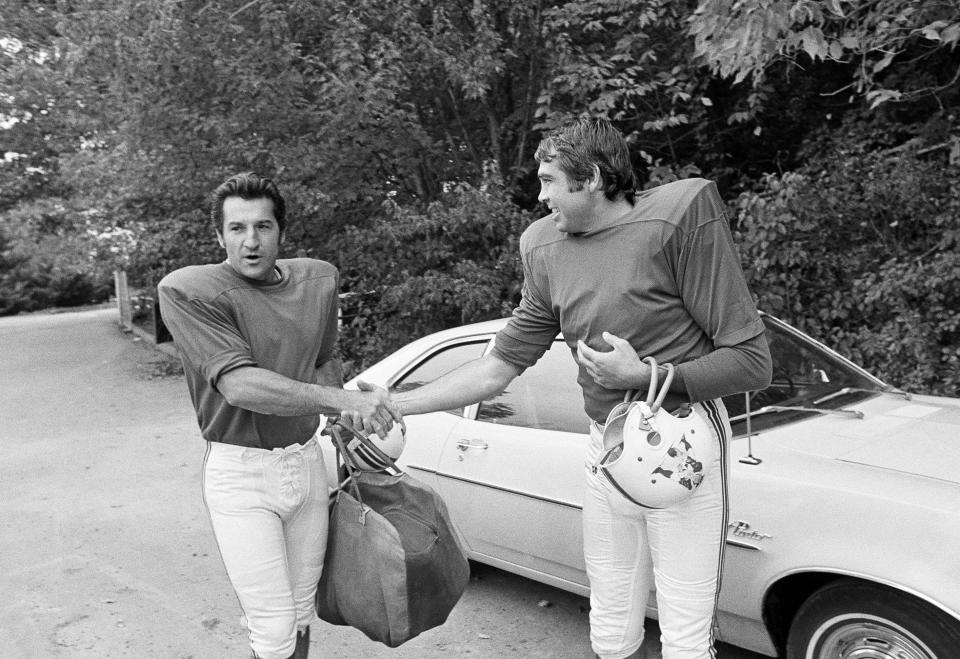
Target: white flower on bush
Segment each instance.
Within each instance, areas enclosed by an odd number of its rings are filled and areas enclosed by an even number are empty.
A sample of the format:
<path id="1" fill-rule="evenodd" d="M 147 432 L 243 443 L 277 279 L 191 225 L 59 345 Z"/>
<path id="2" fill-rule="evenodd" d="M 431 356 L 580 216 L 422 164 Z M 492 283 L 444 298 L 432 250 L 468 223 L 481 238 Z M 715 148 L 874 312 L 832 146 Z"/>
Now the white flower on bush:
<path id="1" fill-rule="evenodd" d="M 89 253 L 93 259 L 113 261 L 115 267 L 124 267 L 129 264 L 130 258 L 137 245 L 137 237 L 135 232 L 129 229 L 115 226 L 103 226 L 94 221 L 88 219 L 86 233 L 95 242 L 96 248 Z M 88 211 L 89 214 L 96 211 Z"/>

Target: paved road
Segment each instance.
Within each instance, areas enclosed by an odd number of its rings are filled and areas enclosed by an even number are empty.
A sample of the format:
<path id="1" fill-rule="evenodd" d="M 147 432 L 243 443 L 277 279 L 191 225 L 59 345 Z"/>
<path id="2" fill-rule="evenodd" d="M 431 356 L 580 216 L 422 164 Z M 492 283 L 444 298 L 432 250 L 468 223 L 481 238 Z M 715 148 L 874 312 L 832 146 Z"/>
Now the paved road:
<path id="1" fill-rule="evenodd" d="M 146 342 L 119 331 L 117 311 L 111 309 L 0 318 L 0 594 L 0 657 L 135 658 L 248 657 L 237 604 L 219 561 L 202 505 L 199 486 L 202 445 L 184 384 L 179 377 L 157 377 L 166 356 Z M 445 626 L 425 633 L 394 651 L 372 642 L 355 630 L 318 623 L 314 630 L 311 656 L 421 659 L 523 657 L 590 658 L 586 599 L 483 566 L 476 566 L 470 586 Z M 722 659 L 752 659 L 760 656 L 722 647 Z M 655 623 L 647 624 L 651 637 L 657 636 Z"/>

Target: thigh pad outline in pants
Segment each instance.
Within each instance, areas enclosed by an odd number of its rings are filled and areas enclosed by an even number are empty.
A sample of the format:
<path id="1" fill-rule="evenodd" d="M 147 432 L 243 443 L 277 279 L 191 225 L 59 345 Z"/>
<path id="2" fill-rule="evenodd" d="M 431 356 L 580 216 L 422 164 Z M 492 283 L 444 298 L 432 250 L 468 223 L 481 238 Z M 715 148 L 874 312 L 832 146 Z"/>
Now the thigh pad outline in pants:
<path id="1" fill-rule="evenodd" d="M 591 590 L 590 631 L 592 650 L 603 659 L 616 659 L 629 656 L 643 643 L 646 606 L 652 584 L 652 572 L 645 525 L 644 511 L 622 497 L 606 480 L 601 472 L 593 469 L 595 457 L 588 454 L 586 466 L 586 486 L 583 515 L 584 555 Z M 595 453 L 592 445 L 590 453 Z"/>
<path id="2" fill-rule="evenodd" d="M 654 570 L 663 659 L 702 659 L 711 656 L 723 543 L 724 509 L 720 481 L 720 463 L 719 459 L 708 471 L 704 482 L 691 498 L 674 508 L 654 511 L 649 515 L 647 524 Z"/>

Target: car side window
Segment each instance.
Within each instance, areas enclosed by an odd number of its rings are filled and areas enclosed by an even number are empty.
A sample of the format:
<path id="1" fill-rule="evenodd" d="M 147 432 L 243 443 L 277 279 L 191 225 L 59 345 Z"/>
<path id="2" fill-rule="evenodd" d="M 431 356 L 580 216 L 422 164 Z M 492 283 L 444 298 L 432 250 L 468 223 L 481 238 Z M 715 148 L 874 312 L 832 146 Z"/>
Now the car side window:
<path id="1" fill-rule="evenodd" d="M 524 427 L 579 433 L 588 433 L 590 420 L 584 411 L 582 395 L 577 380 L 578 368 L 566 344 L 555 340 L 552 346 L 537 363 L 511 382 L 504 392 L 480 404 L 477 417 L 479 421 Z"/>
<path id="2" fill-rule="evenodd" d="M 483 354 L 489 342 L 484 340 L 457 344 L 445 347 L 427 356 L 390 386 L 391 391 L 398 392 L 410 390 L 428 383 L 470 361 L 480 358 Z M 463 415 L 463 407 L 445 411 L 459 416 Z"/>

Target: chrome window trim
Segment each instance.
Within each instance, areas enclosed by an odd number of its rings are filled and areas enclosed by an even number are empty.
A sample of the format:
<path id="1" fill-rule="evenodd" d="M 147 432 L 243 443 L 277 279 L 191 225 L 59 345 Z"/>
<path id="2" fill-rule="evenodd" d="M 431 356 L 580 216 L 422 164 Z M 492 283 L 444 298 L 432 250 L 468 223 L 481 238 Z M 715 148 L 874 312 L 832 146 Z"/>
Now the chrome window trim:
<path id="1" fill-rule="evenodd" d="M 433 345 L 408 360 L 404 366 L 397 370 L 395 374 L 386 382 L 388 391 L 392 389 L 397 383 L 405 378 L 413 370 L 438 353 L 448 349 L 467 344 L 474 344 L 486 343 L 481 356 L 487 355 L 492 348 L 494 335 L 487 332 L 474 334 L 449 339 L 441 343 Z M 461 408 L 461 418 L 475 418 L 478 403 Z M 472 408 L 474 417 L 467 416 Z"/>

